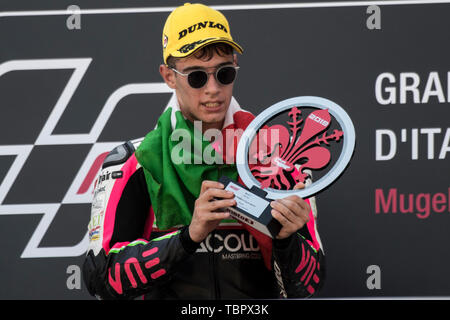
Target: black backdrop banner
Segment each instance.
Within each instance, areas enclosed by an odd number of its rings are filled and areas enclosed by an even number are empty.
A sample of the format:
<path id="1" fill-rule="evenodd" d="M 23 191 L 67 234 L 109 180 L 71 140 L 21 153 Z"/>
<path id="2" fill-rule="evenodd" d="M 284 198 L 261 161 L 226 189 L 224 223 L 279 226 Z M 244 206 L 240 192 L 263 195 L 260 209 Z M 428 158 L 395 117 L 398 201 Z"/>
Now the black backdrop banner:
<path id="1" fill-rule="evenodd" d="M 244 49 L 244 54 L 237 57 L 241 67 L 233 94 L 243 108 L 257 114 L 278 101 L 297 96 L 318 96 L 334 101 L 345 109 L 355 124 L 357 142 L 351 163 L 340 179 L 317 196 L 318 228 L 326 255 L 327 277 L 318 298 L 371 298 L 450 297 L 449 255 L 450 231 L 450 44 L 448 40 L 450 1 L 330 1 L 273 3 L 268 1 L 207 1 L 228 16 L 233 36 Z M 171 9 L 183 3 L 176 1 L 84 1 L 7 1 L 0 4 L 0 232 L 1 253 L 0 274 L 0 299 L 92 299 L 81 279 L 81 269 L 87 244 L 93 185 L 101 162 L 106 153 L 121 142 L 142 137 L 155 126 L 157 118 L 172 97 L 172 92 L 163 82 L 158 72 L 162 60 L 161 35 L 164 22 Z"/>

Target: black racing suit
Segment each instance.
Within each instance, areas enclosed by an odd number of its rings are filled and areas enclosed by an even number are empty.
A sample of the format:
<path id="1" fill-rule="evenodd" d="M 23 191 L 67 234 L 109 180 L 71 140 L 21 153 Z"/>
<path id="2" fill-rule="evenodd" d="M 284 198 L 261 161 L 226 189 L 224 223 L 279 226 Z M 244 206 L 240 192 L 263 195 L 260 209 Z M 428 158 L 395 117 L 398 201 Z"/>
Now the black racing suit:
<path id="1" fill-rule="evenodd" d="M 265 264 L 258 242 L 241 224 L 234 220 L 223 221 L 200 245 L 191 240 L 188 231 L 188 226 L 181 226 L 167 230 L 157 229 L 142 167 L 137 162 L 134 152 L 141 140 L 128 142 L 114 149 L 106 158 L 95 187 L 89 230 L 89 246 L 83 267 L 83 277 L 89 293 L 100 299 L 132 299 L 143 295 L 149 299 L 238 299 L 294 297 L 309 297 L 318 291 L 324 279 L 324 257 L 312 210 L 308 224 L 287 239 L 272 241 L 270 265 Z"/>

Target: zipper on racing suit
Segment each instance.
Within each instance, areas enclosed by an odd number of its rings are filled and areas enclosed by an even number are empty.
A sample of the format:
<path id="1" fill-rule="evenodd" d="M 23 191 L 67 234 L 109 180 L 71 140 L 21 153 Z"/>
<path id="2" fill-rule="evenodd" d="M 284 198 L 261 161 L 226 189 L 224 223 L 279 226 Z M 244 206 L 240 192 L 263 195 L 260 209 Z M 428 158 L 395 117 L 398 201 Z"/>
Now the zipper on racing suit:
<path id="1" fill-rule="evenodd" d="M 211 294 L 214 299 L 219 300 L 221 299 L 220 285 L 219 282 L 217 270 L 217 255 L 215 252 L 216 245 L 216 241 L 215 236 L 216 232 L 214 229 L 211 233 L 211 246 L 212 250 L 209 252 L 210 272 L 210 278 L 213 285 L 211 290 Z"/>
<path id="2" fill-rule="evenodd" d="M 212 251 L 210 254 L 211 275 L 213 286 L 213 290 L 212 295 L 216 300 L 220 300 L 221 298 L 220 286 L 218 277 L 217 266 L 217 256 L 218 256 L 215 251 L 216 247 L 216 230 L 211 231 L 211 239 L 212 239 L 211 243 Z M 223 165 L 218 165 L 218 176 L 221 177 L 221 173 L 222 169 L 225 165 L 221 164 Z"/>

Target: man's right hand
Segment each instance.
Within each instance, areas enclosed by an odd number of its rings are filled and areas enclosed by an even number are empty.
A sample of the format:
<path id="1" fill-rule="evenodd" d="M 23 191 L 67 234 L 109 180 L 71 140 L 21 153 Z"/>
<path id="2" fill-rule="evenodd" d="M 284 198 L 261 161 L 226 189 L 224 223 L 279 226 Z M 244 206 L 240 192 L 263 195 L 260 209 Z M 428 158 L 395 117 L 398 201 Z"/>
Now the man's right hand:
<path id="1" fill-rule="evenodd" d="M 230 213 L 226 211 L 227 212 L 220 211 L 220 209 L 236 205 L 236 200 L 234 200 L 234 192 L 224 190 L 224 185 L 215 181 L 204 180 L 202 183 L 200 194 L 197 200 L 196 200 L 192 219 L 189 228 L 189 234 L 191 239 L 195 242 L 202 242 L 208 235 L 212 231 L 218 226 L 221 220 L 226 219 L 230 217 Z M 214 199 L 219 198 L 220 200 Z"/>

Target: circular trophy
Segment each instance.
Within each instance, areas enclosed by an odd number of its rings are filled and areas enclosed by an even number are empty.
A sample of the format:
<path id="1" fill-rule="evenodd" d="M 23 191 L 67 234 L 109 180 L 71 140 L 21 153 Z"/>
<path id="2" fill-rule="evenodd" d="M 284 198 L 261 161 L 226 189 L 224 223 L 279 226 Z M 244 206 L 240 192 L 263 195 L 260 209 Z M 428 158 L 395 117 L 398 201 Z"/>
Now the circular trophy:
<path id="1" fill-rule="evenodd" d="M 239 176 L 248 188 L 255 186 L 264 190 L 267 194 L 267 198 L 278 199 L 294 194 L 303 198 L 307 198 L 326 188 L 341 175 L 351 159 L 355 145 L 355 131 L 352 121 L 345 111 L 339 105 L 325 98 L 310 96 L 303 96 L 284 100 L 271 106 L 256 117 L 250 124 L 242 135 L 237 148 L 236 161 Z M 292 190 L 296 183 L 305 182 L 312 175 L 304 171 L 313 171 L 328 169 L 320 178 L 316 178 L 303 189 Z M 284 124 L 275 124 L 268 127 L 267 122 L 286 112 L 289 118 Z M 332 148 L 333 144 L 340 144 L 342 148 Z M 250 148 L 258 143 L 264 147 Z M 332 152 L 339 152 L 341 153 L 332 156 Z"/>
<path id="2" fill-rule="evenodd" d="M 229 208 L 231 216 L 273 238 L 278 234 L 281 226 L 271 215 L 270 199 L 274 200 L 286 197 L 290 195 L 297 195 L 303 198 L 311 197 L 329 186 L 341 175 L 351 159 L 355 145 L 355 131 L 351 119 L 341 107 L 332 101 L 320 97 L 308 96 L 287 99 L 275 104 L 265 110 L 254 119 L 245 130 L 240 138 L 236 154 L 236 164 L 239 176 L 245 185 L 244 186 L 224 176 L 219 180 L 225 185 L 225 189 L 234 192 L 237 205 Z M 293 188 L 300 183 L 306 184 L 304 189 Z"/>

